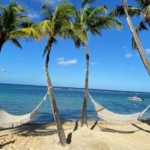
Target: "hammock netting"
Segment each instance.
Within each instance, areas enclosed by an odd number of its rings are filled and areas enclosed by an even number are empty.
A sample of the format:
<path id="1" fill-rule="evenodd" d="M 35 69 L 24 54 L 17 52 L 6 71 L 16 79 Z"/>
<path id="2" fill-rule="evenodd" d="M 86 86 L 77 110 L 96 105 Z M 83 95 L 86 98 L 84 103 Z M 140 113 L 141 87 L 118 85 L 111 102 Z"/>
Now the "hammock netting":
<path id="1" fill-rule="evenodd" d="M 0 128 L 9 128 L 16 127 L 28 122 L 29 120 L 30 122 L 31 117 L 36 114 L 37 111 L 44 101 L 45 101 L 48 94 L 46 94 L 42 100 L 33 111 L 27 114 L 23 115 L 13 115 L 9 113 L 8 113 L 4 110 L 1 108 L 0 109 Z"/>
<path id="2" fill-rule="evenodd" d="M 136 121 L 140 120 L 141 116 L 147 111 L 150 106 L 150 105 L 147 107 L 142 111 L 138 113 L 126 115 L 124 114 L 113 113 L 115 112 L 110 111 L 98 103 L 93 99 L 89 93 L 88 93 L 90 98 L 94 105 L 95 109 L 97 113 L 97 116 L 102 119 L 110 122 L 124 124 L 138 122 Z"/>

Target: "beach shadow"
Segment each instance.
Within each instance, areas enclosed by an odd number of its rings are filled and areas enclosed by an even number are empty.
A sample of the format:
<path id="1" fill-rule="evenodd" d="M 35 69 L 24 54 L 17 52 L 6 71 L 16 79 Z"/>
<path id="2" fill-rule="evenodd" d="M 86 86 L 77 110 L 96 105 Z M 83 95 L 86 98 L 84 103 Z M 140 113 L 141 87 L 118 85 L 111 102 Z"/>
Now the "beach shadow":
<path id="1" fill-rule="evenodd" d="M 97 119 L 94 124 L 90 129 L 93 130 L 97 124 L 98 123 L 98 119 Z"/>
<path id="2" fill-rule="evenodd" d="M 72 133 L 78 129 L 78 119 L 75 123 L 75 128 L 74 126 L 73 132 L 69 133 L 67 137 L 67 144 L 70 144 L 71 142 L 72 137 Z"/>
<path id="3" fill-rule="evenodd" d="M 15 128 L 9 129 L 7 129 L 0 132 L 4 132 L 5 133 L 0 135 L 1 136 L 6 135 L 10 133 L 13 134 L 19 134 L 23 136 L 38 135 L 43 136 L 56 134 L 58 133 L 56 129 L 46 129 L 47 125 L 35 124 L 31 125 L 32 124 L 28 125 L 23 125 Z"/>
<path id="4" fill-rule="evenodd" d="M 15 140 L 7 142 L 6 143 L 0 144 L 0 149 L 4 149 L 2 148 L 7 145 L 15 142 Z"/>
<path id="5" fill-rule="evenodd" d="M 125 134 L 131 134 L 138 131 L 139 130 L 135 131 L 125 131 L 117 130 L 105 127 L 101 127 L 99 126 L 101 131 L 106 132 L 116 133 Z"/>
<path id="6" fill-rule="evenodd" d="M 141 122 L 146 123 L 148 125 L 150 125 L 150 120 L 141 120 Z"/>
<path id="7" fill-rule="evenodd" d="M 132 124 L 133 126 L 139 129 L 148 133 L 150 133 L 150 131 L 148 130 L 146 130 L 140 127 L 133 123 Z"/>

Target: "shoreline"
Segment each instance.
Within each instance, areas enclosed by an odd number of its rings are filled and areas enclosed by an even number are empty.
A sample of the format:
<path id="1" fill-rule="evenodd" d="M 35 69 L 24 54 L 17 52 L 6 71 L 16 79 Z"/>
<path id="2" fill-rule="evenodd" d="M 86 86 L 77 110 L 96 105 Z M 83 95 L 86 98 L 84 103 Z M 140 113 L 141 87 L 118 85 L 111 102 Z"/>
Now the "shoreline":
<path id="1" fill-rule="evenodd" d="M 67 122 L 62 122 L 63 127 L 64 129 L 68 144 L 64 147 L 62 147 L 58 144 L 59 140 L 56 127 L 55 122 L 50 123 L 42 125 L 43 124 L 26 124 L 16 128 L 1 130 L 0 128 L 0 149 L 7 150 L 21 150 L 19 149 L 26 150 L 64 150 L 80 150 L 84 149 L 89 150 L 128 150 L 136 150 L 134 149 L 143 150 L 149 150 L 150 146 L 150 141 L 149 143 L 150 135 L 150 121 L 143 122 L 139 121 L 133 124 L 116 124 L 105 121 L 100 120 L 96 121 L 88 121 L 88 127 L 85 126 L 81 127 L 81 121 Z"/>

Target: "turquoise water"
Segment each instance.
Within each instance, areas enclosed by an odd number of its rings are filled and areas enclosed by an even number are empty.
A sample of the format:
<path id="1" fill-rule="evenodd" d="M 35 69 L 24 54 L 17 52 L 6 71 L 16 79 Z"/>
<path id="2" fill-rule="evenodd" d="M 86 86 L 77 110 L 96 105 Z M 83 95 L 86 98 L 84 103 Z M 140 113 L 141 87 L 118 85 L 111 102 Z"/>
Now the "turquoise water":
<path id="1" fill-rule="evenodd" d="M 20 85 L 8 84 L 0 84 L 0 105 L 3 109 L 12 114 L 19 115 L 25 114 L 31 112 L 43 98 L 47 91 L 47 87 L 45 86 Z M 143 110 L 145 108 L 150 104 L 150 93 L 144 92 L 117 91 L 109 90 L 108 90 L 89 89 L 89 92 L 94 99 L 102 105 L 108 109 L 114 112 L 122 114 L 129 114 L 139 112 Z M 83 95 L 83 91 L 85 91 L 81 88 L 74 88 L 58 87 L 54 87 L 54 92 L 57 103 L 57 104 L 61 119 L 63 121 L 77 120 L 81 118 L 82 107 Z M 43 123 L 52 122 L 54 121 L 49 98 L 48 96 L 47 99 L 42 105 L 35 116 L 32 118 L 30 122 L 39 123 Z M 94 120 L 98 119 L 94 107 L 89 98 L 88 97 L 87 116 L 88 120 Z M 126 98 L 131 96 L 135 96 L 135 95 L 139 97 L 144 98 L 144 101 L 140 102 L 130 101 Z M 142 119 L 150 119 L 150 109 L 143 115 Z"/>

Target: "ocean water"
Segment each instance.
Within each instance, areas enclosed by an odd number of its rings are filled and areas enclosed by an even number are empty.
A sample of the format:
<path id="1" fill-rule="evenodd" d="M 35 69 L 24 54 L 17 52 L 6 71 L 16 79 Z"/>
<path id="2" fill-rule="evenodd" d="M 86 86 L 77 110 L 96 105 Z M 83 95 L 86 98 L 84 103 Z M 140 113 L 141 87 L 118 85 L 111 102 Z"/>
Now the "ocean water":
<path id="1" fill-rule="evenodd" d="M 8 84 L 0 84 L 0 105 L 3 109 L 9 113 L 16 115 L 20 115 L 28 113 L 32 111 L 43 98 L 47 91 L 47 87 L 45 86 L 22 85 Z M 141 111 L 149 105 L 150 105 L 150 93 L 144 92 L 119 91 L 94 89 L 89 89 L 89 92 L 94 99 L 99 103 L 108 109 L 114 112 L 122 114 L 129 114 L 136 113 Z M 84 89 L 80 88 L 60 87 L 54 87 L 54 92 L 61 120 L 64 121 L 71 121 L 80 120 L 81 118 L 83 98 L 83 93 Z M 45 123 L 54 122 L 54 120 L 51 108 L 49 95 L 46 100 L 39 109 L 36 115 L 31 119 L 30 123 Z M 97 114 L 94 109 L 93 104 L 88 97 L 87 114 L 87 120 L 97 120 Z M 130 101 L 126 98 L 131 96 L 135 96 L 135 95 L 139 97 L 144 98 L 144 101 L 140 102 Z M 142 117 L 143 120 L 150 120 L 150 108 Z"/>

